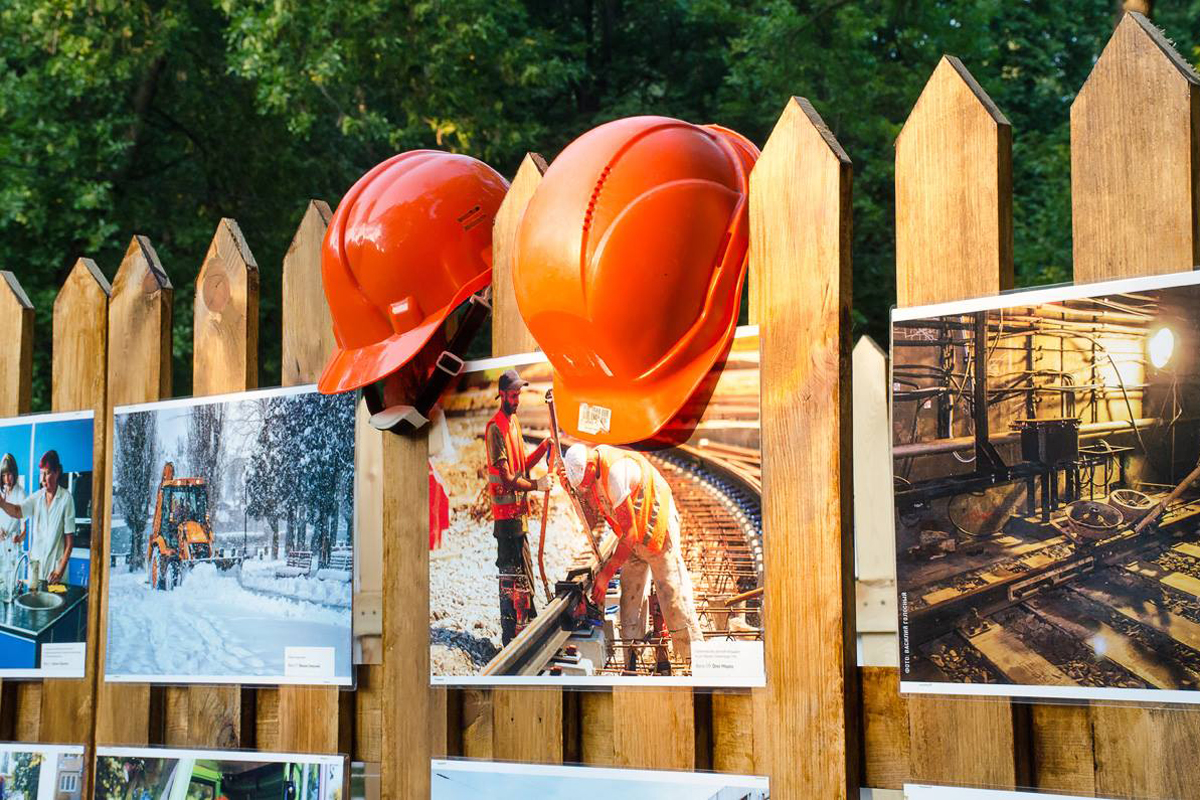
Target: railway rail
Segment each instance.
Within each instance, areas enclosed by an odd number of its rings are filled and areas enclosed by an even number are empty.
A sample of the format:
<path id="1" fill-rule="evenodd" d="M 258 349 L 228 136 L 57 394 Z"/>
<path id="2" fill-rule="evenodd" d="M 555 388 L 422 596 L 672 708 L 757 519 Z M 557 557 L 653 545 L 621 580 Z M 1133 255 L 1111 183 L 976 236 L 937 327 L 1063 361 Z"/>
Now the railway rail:
<path id="1" fill-rule="evenodd" d="M 762 639 L 762 595 L 754 592 L 763 582 L 763 546 L 761 512 L 761 459 L 754 449 L 703 441 L 647 455 L 671 488 L 681 521 L 681 542 L 685 562 L 692 577 L 695 605 L 707 639 Z M 582 556 L 564 581 L 557 583 L 554 601 L 483 669 L 483 675 L 536 675 L 548 670 L 568 668 L 578 660 L 571 643 L 573 634 L 586 635 L 592 627 L 605 625 L 604 620 L 588 619 L 583 599 L 590 592 L 596 564 L 592 556 Z M 661 673 L 686 674 L 690 665 L 669 659 L 668 637 L 657 635 L 635 640 L 609 637 L 605 663 L 595 666 L 596 674 L 636 675 Z M 615 547 L 615 537 L 609 532 L 602 541 L 602 557 L 607 558 Z"/>
<path id="2" fill-rule="evenodd" d="M 1171 507 L 1156 528 L 1135 536 L 1129 528 L 1096 543 L 1077 543 L 1063 535 L 1034 539 L 1012 537 L 940 565 L 928 564 L 922 580 L 902 593 L 901 602 L 909 614 L 909 642 L 914 654 L 912 680 L 1123 688 L 1200 689 L 1200 500 L 1193 499 Z"/>

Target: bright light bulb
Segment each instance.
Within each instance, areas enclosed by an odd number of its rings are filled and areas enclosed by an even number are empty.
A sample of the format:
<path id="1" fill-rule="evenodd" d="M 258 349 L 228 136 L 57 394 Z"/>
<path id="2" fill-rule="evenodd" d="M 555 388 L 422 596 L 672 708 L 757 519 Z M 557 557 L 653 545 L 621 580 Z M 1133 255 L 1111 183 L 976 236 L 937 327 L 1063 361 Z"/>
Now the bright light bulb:
<path id="1" fill-rule="evenodd" d="M 1168 328 L 1161 328 L 1150 337 L 1148 344 L 1148 352 L 1151 363 L 1156 368 L 1161 369 L 1170 361 L 1175 345 L 1175 338 L 1173 332 Z"/>

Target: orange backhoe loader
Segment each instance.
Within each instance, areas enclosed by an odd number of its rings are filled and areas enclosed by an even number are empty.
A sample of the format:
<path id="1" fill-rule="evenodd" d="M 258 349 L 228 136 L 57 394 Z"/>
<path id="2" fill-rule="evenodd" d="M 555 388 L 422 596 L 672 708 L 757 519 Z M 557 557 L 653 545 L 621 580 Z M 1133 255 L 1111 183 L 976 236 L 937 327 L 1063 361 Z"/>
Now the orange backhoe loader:
<path id="1" fill-rule="evenodd" d="M 214 537 L 207 505 L 207 487 L 205 478 L 175 478 L 173 462 L 166 462 L 156 501 L 147 557 L 150 587 L 161 590 L 171 590 L 181 582 L 185 570 L 190 569 L 198 563 L 212 563 L 222 570 L 228 570 L 241 563 L 241 554 L 230 556 L 218 555 L 214 547 Z"/>

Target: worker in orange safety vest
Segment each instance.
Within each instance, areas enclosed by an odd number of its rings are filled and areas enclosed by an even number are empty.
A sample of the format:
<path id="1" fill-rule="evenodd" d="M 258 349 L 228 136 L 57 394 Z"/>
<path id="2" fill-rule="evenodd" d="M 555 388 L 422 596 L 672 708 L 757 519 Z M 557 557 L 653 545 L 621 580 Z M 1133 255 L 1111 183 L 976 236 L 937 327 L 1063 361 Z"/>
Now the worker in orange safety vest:
<path id="1" fill-rule="evenodd" d="M 525 520 L 529 510 L 527 494 L 532 491 L 546 491 L 553 480 L 547 475 L 535 480 L 529 479 L 529 470 L 543 458 L 551 447 L 551 440 L 545 439 L 528 455 L 516 414 L 520 400 L 520 390 L 527 384 L 514 369 L 508 369 L 498 379 L 500 407 L 486 425 L 487 475 L 497 549 L 502 644 L 507 645 L 536 615 L 533 588 L 533 574 Z"/>
<path id="2" fill-rule="evenodd" d="M 605 445 L 590 448 L 578 443 L 567 449 L 562 460 L 566 477 L 584 505 L 599 512 L 619 538 L 616 550 L 595 576 L 592 600 L 603 609 L 609 581 L 620 570 L 620 598 L 619 627 L 622 640 L 645 639 L 647 623 L 644 607 L 648 578 L 652 575 L 659 604 L 666 619 L 675 658 L 690 662 L 692 641 L 704 641 L 695 607 L 691 577 L 684 562 L 680 543 L 681 521 L 669 486 L 655 467 L 640 453 Z"/>

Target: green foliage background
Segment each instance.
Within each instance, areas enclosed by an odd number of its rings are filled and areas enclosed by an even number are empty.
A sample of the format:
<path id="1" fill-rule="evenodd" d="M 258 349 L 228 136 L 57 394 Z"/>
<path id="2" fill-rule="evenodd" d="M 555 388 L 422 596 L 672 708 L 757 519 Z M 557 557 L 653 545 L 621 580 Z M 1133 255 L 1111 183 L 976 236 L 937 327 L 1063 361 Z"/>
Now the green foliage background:
<path id="1" fill-rule="evenodd" d="M 237 218 L 262 270 L 262 385 L 279 381 L 279 272 L 282 257 L 310 196 L 335 203 L 355 179 L 375 163 L 405 148 L 438 147 L 476 155 L 510 176 L 528 149 L 552 158 L 571 139 L 604 120 L 652 112 L 728 125 L 763 143 L 789 95 L 810 97 L 855 162 L 855 323 L 858 331 L 884 337 L 888 307 L 894 302 L 893 141 L 941 54 L 958 54 L 1012 122 L 1014 131 L 1015 261 L 1020 286 L 1070 279 L 1069 106 L 1112 30 L 1118 4 L 1102 0 L 497 0 L 334 0 L 318 3 L 295 0 L 0 0 L 0 267 L 14 271 L 36 305 L 35 407 L 49 404 L 50 313 L 54 296 L 77 256 L 90 255 L 111 278 L 133 233 L 149 235 L 176 287 L 175 394 L 190 394 L 191 300 L 195 273 L 221 216 Z M 1157 0 L 1153 17 L 1184 54 L 1200 62 L 1200 0 Z"/>

